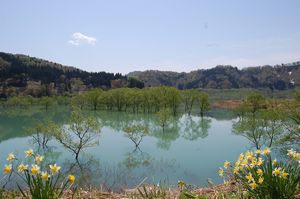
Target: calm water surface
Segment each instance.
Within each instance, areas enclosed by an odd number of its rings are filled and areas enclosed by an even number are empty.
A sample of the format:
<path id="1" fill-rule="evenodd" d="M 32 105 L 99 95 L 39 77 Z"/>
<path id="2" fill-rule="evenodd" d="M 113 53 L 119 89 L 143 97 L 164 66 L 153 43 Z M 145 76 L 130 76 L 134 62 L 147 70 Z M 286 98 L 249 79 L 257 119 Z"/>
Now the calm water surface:
<path id="1" fill-rule="evenodd" d="M 73 155 L 54 139 L 50 140 L 46 148 L 39 148 L 38 144 L 33 141 L 34 130 L 31 129 L 41 121 L 53 121 L 62 125 L 67 121 L 69 114 L 63 107 L 46 112 L 42 110 L 5 110 L 0 113 L 0 158 L 1 166 L 6 165 L 6 157 L 8 153 L 13 152 L 24 159 L 24 150 L 31 148 L 46 156 L 45 165 L 56 162 L 62 166 L 63 172 L 76 174 L 79 185 L 92 185 L 97 187 L 101 184 L 104 188 L 117 190 L 123 187 L 133 187 L 144 180 L 150 183 L 164 183 L 170 185 L 176 184 L 178 180 L 183 180 L 190 184 L 204 186 L 210 178 L 214 183 L 219 183 L 223 180 L 218 177 L 217 170 L 223 164 L 224 160 L 234 161 L 239 154 L 250 148 L 250 142 L 243 137 L 232 134 L 232 125 L 233 119 L 229 118 L 230 113 L 225 111 L 212 111 L 209 117 L 201 118 L 197 115 L 192 116 L 182 115 L 172 120 L 164 132 L 157 124 L 154 115 L 135 114 L 112 112 L 89 112 L 103 124 L 99 138 L 99 145 L 86 149 L 80 156 L 79 164 L 76 163 Z M 142 140 L 137 148 L 130 138 L 126 136 L 123 129 L 135 123 L 143 123 L 149 125 L 149 135 L 141 136 Z"/>

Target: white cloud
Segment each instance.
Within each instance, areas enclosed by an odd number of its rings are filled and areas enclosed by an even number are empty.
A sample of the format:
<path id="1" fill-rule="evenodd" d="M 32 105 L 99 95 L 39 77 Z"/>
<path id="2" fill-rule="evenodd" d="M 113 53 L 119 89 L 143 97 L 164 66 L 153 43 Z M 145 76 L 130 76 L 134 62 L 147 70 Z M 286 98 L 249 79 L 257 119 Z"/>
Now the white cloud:
<path id="1" fill-rule="evenodd" d="M 71 39 L 70 41 L 69 39 L 69 43 L 73 45 L 87 44 L 94 45 L 95 45 L 95 44 L 97 40 L 95 37 L 91 37 L 83 34 L 79 32 L 76 32 L 72 34 Z"/>

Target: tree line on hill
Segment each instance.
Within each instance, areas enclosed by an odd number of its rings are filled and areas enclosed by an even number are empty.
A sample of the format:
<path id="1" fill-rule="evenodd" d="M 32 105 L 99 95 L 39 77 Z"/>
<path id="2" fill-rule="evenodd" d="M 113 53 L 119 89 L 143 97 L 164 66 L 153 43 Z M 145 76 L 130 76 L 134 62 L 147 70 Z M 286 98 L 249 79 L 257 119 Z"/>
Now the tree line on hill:
<path id="1" fill-rule="evenodd" d="M 100 88 L 104 90 L 108 90 L 112 88 L 121 88 L 125 87 L 134 88 L 152 87 L 159 86 L 170 86 L 175 87 L 181 90 L 184 89 L 215 88 L 219 89 L 242 88 L 267 88 L 271 90 L 282 90 L 296 88 L 300 87 L 300 62 L 273 66 L 253 67 L 242 69 L 230 66 L 220 66 L 210 69 L 193 71 L 188 73 L 184 73 L 157 71 L 131 72 L 126 76 L 119 73 L 114 74 L 105 72 L 89 72 L 78 69 L 74 67 L 64 66 L 60 64 L 24 55 L 16 54 L 12 54 L 0 52 L 0 98 L 5 98 L 18 95 L 30 95 L 36 97 L 79 93 L 96 88 Z"/>
<path id="2" fill-rule="evenodd" d="M 92 88 L 99 88 L 106 89 L 122 87 L 136 87 L 140 88 L 144 87 L 144 83 L 133 78 L 128 78 L 119 73 L 114 74 L 105 72 L 87 72 L 73 67 L 63 66 L 63 65 L 24 55 L 17 55 L 0 52 L 0 97 L 4 98 L 16 95 L 30 95 L 35 97 L 55 95 L 63 95 L 67 93 L 76 93 L 88 90 Z"/>

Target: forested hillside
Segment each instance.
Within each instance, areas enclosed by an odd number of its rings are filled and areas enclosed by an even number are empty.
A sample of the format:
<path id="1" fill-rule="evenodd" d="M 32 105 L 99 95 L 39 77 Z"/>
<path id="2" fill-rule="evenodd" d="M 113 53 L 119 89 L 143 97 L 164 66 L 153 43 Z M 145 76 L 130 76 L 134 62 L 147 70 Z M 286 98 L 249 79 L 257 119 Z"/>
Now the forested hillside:
<path id="1" fill-rule="evenodd" d="M 17 55 L 0 52 L 0 97 L 6 97 L 19 94 L 36 96 L 55 95 L 59 95 L 84 91 L 95 87 L 99 87 L 104 89 L 108 89 L 112 87 L 126 87 L 124 86 L 133 87 L 143 87 L 142 83 L 132 79 L 127 80 L 127 78 L 118 73 L 117 74 L 102 72 L 88 72 L 72 67 L 64 66 L 59 64 L 36 58 L 23 55 Z"/>
<path id="2" fill-rule="evenodd" d="M 135 87 L 142 88 L 145 86 L 173 86 L 180 89 L 203 88 L 216 88 L 220 89 L 241 88 L 267 88 L 273 90 L 284 90 L 297 87 L 300 87 L 300 62 L 272 66 L 252 67 L 241 69 L 230 66 L 218 66 L 211 69 L 192 71 L 188 73 L 184 73 L 160 71 L 155 71 L 151 70 L 142 72 L 132 72 L 125 76 L 119 73 L 114 74 L 105 72 L 88 72 L 72 67 L 24 55 L 16 54 L 17 55 L 0 52 L 0 97 L 4 98 L 16 95 L 28 95 L 37 96 L 62 95 L 81 92 L 94 88 L 101 88 L 105 90 L 112 88 L 129 87 Z"/>
<path id="3" fill-rule="evenodd" d="M 137 71 L 128 74 L 128 76 L 137 78 L 145 83 L 145 86 L 157 86 L 161 85 L 174 86 L 180 89 L 203 88 L 216 88 L 220 89 L 237 88 L 267 88 L 279 90 L 283 90 L 296 87 L 300 87 L 300 62 L 295 62 L 295 63 L 272 66 L 252 67 L 241 69 L 236 68 L 238 67 L 226 66 L 217 66 L 211 69 L 192 71 L 188 73 L 182 73 L 163 71 L 155 71 L 151 70 L 142 72 Z"/>

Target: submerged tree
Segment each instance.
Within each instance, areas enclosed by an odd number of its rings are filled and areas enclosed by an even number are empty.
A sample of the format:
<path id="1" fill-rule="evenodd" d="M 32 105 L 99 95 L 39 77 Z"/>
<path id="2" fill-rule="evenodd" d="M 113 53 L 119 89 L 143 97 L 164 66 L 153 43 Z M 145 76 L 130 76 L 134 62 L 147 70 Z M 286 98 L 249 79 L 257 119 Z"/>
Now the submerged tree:
<path id="1" fill-rule="evenodd" d="M 300 90 L 298 90 L 295 92 L 295 96 L 294 100 L 289 101 L 283 104 L 285 105 L 279 108 L 281 109 L 283 116 L 284 114 L 287 118 L 284 123 L 284 127 L 287 129 L 286 133 L 283 137 L 281 141 L 282 143 L 291 144 L 296 144 L 300 142 Z"/>
<path id="2" fill-rule="evenodd" d="M 156 113 L 156 116 L 158 124 L 162 127 L 164 133 L 166 125 L 168 125 L 168 123 L 171 119 L 171 111 L 168 109 L 161 109 L 160 111 Z"/>
<path id="3" fill-rule="evenodd" d="M 75 158 L 78 162 L 78 158 L 80 153 L 83 149 L 97 145 L 100 142 L 96 139 L 100 132 L 100 125 L 96 118 L 92 117 L 85 117 L 81 111 L 79 110 L 81 109 L 77 109 L 73 110 L 70 117 L 69 124 L 63 126 L 56 131 L 55 136 L 56 138 L 62 145 L 75 154 Z"/>
<path id="4" fill-rule="evenodd" d="M 46 96 L 42 97 L 41 97 L 39 101 L 39 102 L 45 109 L 47 111 L 51 105 L 52 106 L 54 103 L 54 98 Z"/>
<path id="5" fill-rule="evenodd" d="M 208 94 L 203 92 L 201 93 L 200 94 L 198 99 L 199 99 L 200 112 L 200 116 L 203 117 L 205 112 L 209 111 L 211 107 L 210 108 L 209 98 Z"/>
<path id="6" fill-rule="evenodd" d="M 135 145 L 135 150 L 140 148 L 139 147 L 139 146 L 143 138 L 143 137 L 147 135 L 149 131 L 147 126 L 139 125 L 132 125 L 134 126 L 127 127 L 122 130 L 125 132 L 125 136 L 129 138 Z"/>
<path id="7" fill-rule="evenodd" d="M 186 112 L 189 116 L 190 115 L 194 104 L 196 101 L 198 97 L 199 93 L 198 91 L 194 89 L 189 89 L 191 90 L 183 90 L 182 93 L 182 99 L 184 104 L 185 114 Z"/>

